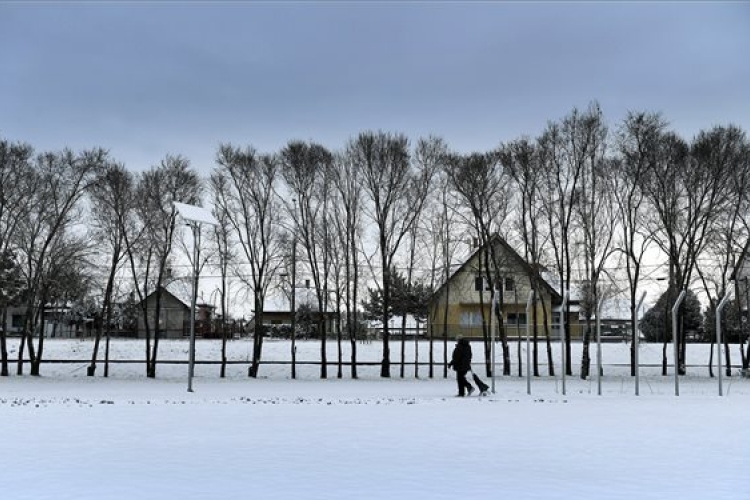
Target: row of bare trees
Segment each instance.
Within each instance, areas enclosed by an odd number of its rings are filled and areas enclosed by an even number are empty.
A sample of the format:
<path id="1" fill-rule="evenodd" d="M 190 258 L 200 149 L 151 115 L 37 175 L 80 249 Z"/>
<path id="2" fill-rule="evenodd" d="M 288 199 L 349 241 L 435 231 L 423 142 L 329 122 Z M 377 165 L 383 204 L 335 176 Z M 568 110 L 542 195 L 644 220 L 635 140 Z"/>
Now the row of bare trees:
<path id="1" fill-rule="evenodd" d="M 130 293 L 141 299 L 166 281 L 176 236 L 174 201 L 199 202 L 202 183 L 185 158 L 168 156 L 158 165 L 138 177 L 111 158 L 105 150 L 97 149 L 77 153 L 67 150 L 34 155 L 31 146 L 4 141 L 0 142 L 0 174 L 2 178 L 0 198 L 0 254 L 5 265 L 2 280 L 2 310 L 3 328 L 0 332 L 2 375 L 9 374 L 6 325 L 8 306 L 23 306 L 25 317 L 18 354 L 17 374 L 23 374 L 23 360 L 29 358 L 31 374 L 38 375 L 44 347 L 45 310 L 97 297 L 100 310 L 89 375 L 96 371 L 101 339 L 106 333 L 105 360 L 108 355 L 109 339 L 114 301 Z M 157 297 L 156 314 L 150 319 L 145 315 L 147 375 L 154 378 L 160 333 L 158 320 L 160 304 Z M 128 267 L 131 272 L 130 280 L 118 279 Z"/>
<path id="2" fill-rule="evenodd" d="M 408 282 L 419 281 L 434 289 L 446 280 L 473 245 L 482 249 L 478 272 L 490 283 L 500 282 L 509 271 L 494 245 L 487 244 L 499 233 L 525 258 L 532 287 L 541 296 L 541 269 L 552 271 L 549 279 L 562 295 L 577 285 L 583 289 L 581 308 L 586 325 L 580 375 L 585 378 L 590 372 L 589 348 L 597 303 L 605 296 L 624 295 L 630 297 L 632 319 L 643 280 L 656 273 L 667 273 L 670 293 L 699 285 L 713 308 L 728 291 L 728 278 L 750 230 L 750 145 L 742 129 L 718 126 L 701 132 L 689 142 L 672 132 L 663 118 L 656 113 L 631 113 L 611 131 L 597 103 L 549 123 L 537 138 L 522 137 L 486 152 L 456 154 L 440 138 L 428 137 L 411 144 L 406 135 L 383 132 L 362 132 L 335 152 L 315 142 L 292 141 L 275 153 L 260 153 L 251 146 L 220 145 L 212 173 L 204 180 L 182 156 L 169 156 L 145 172 L 136 175 L 100 149 L 75 153 L 68 151 L 35 155 L 29 145 L 0 141 L 0 304 L 4 317 L 10 304 L 27 306 L 17 372 L 22 374 L 25 348 L 35 375 L 42 357 L 45 308 L 95 297 L 100 316 L 88 373 L 95 375 L 103 339 L 106 376 L 110 329 L 123 296 L 142 306 L 147 377 L 156 377 L 160 329 L 161 287 L 175 279 L 180 260 L 191 258 L 173 202 L 212 206 L 219 224 L 211 230 L 211 248 L 198 267 L 213 269 L 221 279 L 219 291 L 223 319 L 231 316 L 228 283 L 239 282 L 261 326 L 268 298 L 282 292 L 293 298 L 301 275 L 311 280 L 317 311 L 337 311 L 340 318 L 335 332 L 328 332 L 324 314 L 319 315 L 318 333 L 321 340 L 321 378 L 328 377 L 328 365 L 336 364 L 342 378 L 342 340 L 351 342 L 351 377 L 357 378 L 356 345 L 362 289 L 375 285 L 383 299 L 381 376 L 391 377 L 389 312 L 392 298 L 392 268 L 404 269 Z M 503 295 L 491 286 L 501 349 L 503 374 L 511 374 L 511 354 L 503 320 Z M 254 331 L 250 376 L 257 377 L 262 358 L 263 332 L 260 326 Z M 546 311 L 542 312 L 548 371 L 554 374 Z M 339 342 L 337 363 L 327 361 L 326 339 L 334 334 Z M 486 355 L 490 353 L 490 319 L 481 307 Z M 538 317 L 534 322 L 534 374 L 539 376 Z M 567 374 L 572 374 L 570 331 L 566 321 L 565 341 Z M 7 338 L 1 331 L 2 375 L 8 375 Z M 156 290 L 155 310 L 149 312 L 143 299 Z M 680 332 L 680 364 L 684 370 L 685 338 Z M 436 357 L 430 342 L 430 377 Z M 446 377 L 447 347 L 444 343 L 442 360 Z M 747 367 L 747 352 L 741 348 L 743 365 Z M 226 362 L 226 333 L 221 358 Z"/>

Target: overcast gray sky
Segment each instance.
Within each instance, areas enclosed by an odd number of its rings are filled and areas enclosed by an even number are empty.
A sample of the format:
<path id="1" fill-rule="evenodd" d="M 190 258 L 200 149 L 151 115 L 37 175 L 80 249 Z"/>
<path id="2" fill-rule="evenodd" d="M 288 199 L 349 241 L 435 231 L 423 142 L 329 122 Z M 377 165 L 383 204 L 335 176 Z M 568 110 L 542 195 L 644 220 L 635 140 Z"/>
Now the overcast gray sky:
<path id="1" fill-rule="evenodd" d="M 630 110 L 660 111 L 686 138 L 711 125 L 736 123 L 750 133 L 750 3 L 686 2 L 644 3 L 366 2 L 211 3 L 193 2 L 0 2 L 0 137 L 29 142 L 39 150 L 103 146 L 130 168 L 138 171 L 156 163 L 168 153 L 186 155 L 201 172 L 210 170 L 219 142 L 252 145 L 262 152 L 275 151 L 291 139 L 313 139 L 335 150 L 349 138 L 366 129 L 403 132 L 413 140 L 429 133 L 440 135 L 457 151 L 487 150 L 521 135 L 537 136 L 548 122 L 597 99 L 613 126 Z"/>

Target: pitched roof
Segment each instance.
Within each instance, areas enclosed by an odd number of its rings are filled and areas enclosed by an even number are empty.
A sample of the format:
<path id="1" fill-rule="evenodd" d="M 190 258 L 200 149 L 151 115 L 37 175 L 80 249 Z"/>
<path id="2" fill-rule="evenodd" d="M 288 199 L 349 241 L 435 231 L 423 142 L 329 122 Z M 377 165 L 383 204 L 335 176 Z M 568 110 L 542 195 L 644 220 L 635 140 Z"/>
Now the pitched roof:
<path id="1" fill-rule="evenodd" d="M 472 261 L 477 254 L 490 244 L 500 244 L 508 255 L 519 263 L 524 269 L 528 275 L 535 273 L 540 279 L 542 286 L 546 287 L 551 294 L 558 299 L 563 299 L 560 295 L 540 273 L 533 270 L 532 266 L 511 247 L 504 238 L 502 238 L 499 234 L 495 233 L 489 241 L 475 250 L 458 269 L 451 274 L 449 278 L 438 287 L 430 298 L 430 302 L 440 294 L 440 293 L 455 276 L 464 271 L 465 267 Z"/>
<path id="2" fill-rule="evenodd" d="M 174 298 L 188 309 L 192 307 L 191 300 L 185 297 L 184 291 L 182 291 L 172 283 L 168 285 L 161 287 L 162 291 L 162 294 L 166 294 Z M 147 300 L 157 292 L 157 290 L 154 290 L 143 299 L 145 301 Z"/>
<path id="3" fill-rule="evenodd" d="M 620 298 L 603 299 L 601 311 L 601 320 L 612 320 L 627 321 L 631 320 L 631 314 L 630 309 L 631 303 L 630 299 Z"/>

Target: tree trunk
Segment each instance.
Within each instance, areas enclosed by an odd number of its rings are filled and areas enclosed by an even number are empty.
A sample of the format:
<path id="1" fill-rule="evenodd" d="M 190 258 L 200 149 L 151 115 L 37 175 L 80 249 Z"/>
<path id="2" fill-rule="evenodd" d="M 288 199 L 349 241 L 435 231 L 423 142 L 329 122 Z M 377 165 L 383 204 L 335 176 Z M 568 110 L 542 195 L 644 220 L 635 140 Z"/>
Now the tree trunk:
<path id="1" fill-rule="evenodd" d="M 110 346 L 111 330 L 110 326 L 111 322 L 111 317 L 107 324 L 105 346 L 104 372 L 104 377 L 107 378 L 109 374 Z"/>
<path id="2" fill-rule="evenodd" d="M 383 266 L 383 302 L 382 325 L 383 356 L 381 364 L 381 377 L 386 378 L 390 378 L 390 351 L 389 346 L 390 336 L 389 331 L 388 318 L 390 307 L 390 271 L 388 268 L 388 261 L 385 252 L 385 242 L 381 242 L 381 259 Z"/>
<path id="3" fill-rule="evenodd" d="M 405 373 L 405 358 L 406 336 L 406 315 L 405 312 L 402 316 L 401 333 L 401 344 L 400 367 L 400 378 L 404 379 Z"/>
<path id="4" fill-rule="evenodd" d="M 262 347 L 264 331 L 263 318 L 263 308 L 256 291 L 255 296 L 255 309 L 256 313 L 255 320 L 254 335 L 253 356 L 252 363 L 249 369 L 248 376 L 256 379 L 258 375 L 262 351 Z"/>
<path id="5" fill-rule="evenodd" d="M 419 379 L 419 340 L 420 334 L 419 336 L 420 331 L 419 322 L 416 322 L 415 340 L 414 344 L 415 368 L 415 378 Z"/>
<path id="6" fill-rule="evenodd" d="M 158 347 L 160 338 L 161 328 L 159 323 L 161 308 L 161 296 L 162 294 L 160 285 L 160 281 L 157 285 L 157 291 L 155 301 L 155 306 L 154 319 L 155 323 L 154 328 L 154 332 L 152 348 L 150 358 L 150 364 L 147 371 L 147 378 L 156 378 L 156 371 Z"/>
<path id="7" fill-rule="evenodd" d="M 2 321 L 0 332 L 0 375 L 5 377 L 9 376 L 9 367 L 7 346 L 6 333 L 5 329 L 7 324 L 7 307 L 3 307 L 0 321 Z"/>
<path id="8" fill-rule="evenodd" d="M 24 351 L 27 344 L 27 334 L 24 327 L 24 332 L 23 330 L 20 338 L 18 354 L 16 375 L 23 375 L 23 361 Z"/>
<path id="9" fill-rule="evenodd" d="M 340 295 L 337 290 L 336 295 L 336 325 L 337 347 L 337 360 L 338 364 L 337 369 L 337 379 L 343 379 L 343 352 L 342 345 L 341 316 L 341 299 Z"/>
<path id="10" fill-rule="evenodd" d="M 522 350 L 522 338 L 520 334 L 519 326 L 520 322 L 519 323 L 517 319 L 516 323 L 517 345 L 518 372 L 519 378 L 523 376 Z M 527 321 L 529 320 L 527 317 Z M 518 319 L 518 314 L 517 317 Z"/>
<path id="11" fill-rule="evenodd" d="M 98 352 L 102 331 L 103 325 L 100 323 L 96 328 L 96 332 L 94 341 L 94 345 L 92 351 L 92 356 L 90 365 L 87 368 L 87 376 L 94 376 L 96 369 L 96 363 Z M 106 303 L 104 307 L 106 310 Z"/>
<path id="12" fill-rule="evenodd" d="M 586 323 L 587 323 L 583 341 L 583 348 L 581 364 L 581 369 L 580 378 L 585 381 L 589 376 L 590 372 L 590 349 L 591 327 L 591 322 L 590 318 L 586 318 Z"/>
<path id="13" fill-rule="evenodd" d="M 430 379 L 434 378 L 434 322 L 430 321 L 427 326 L 428 326 L 429 345 L 428 352 L 429 367 L 428 370 L 428 376 Z"/>
<path id="14" fill-rule="evenodd" d="M 328 335 L 326 324 L 325 316 L 321 316 L 321 319 L 318 324 L 318 332 L 320 332 L 320 378 L 324 379 L 328 379 L 328 355 L 326 352 L 326 338 Z"/>
<path id="15" fill-rule="evenodd" d="M 724 344 L 725 358 L 725 373 L 727 377 L 731 377 L 731 356 L 730 352 L 728 339 L 726 334 L 723 339 Z"/>
<path id="16" fill-rule="evenodd" d="M 102 306 L 101 317 L 104 321 L 106 317 L 106 327 L 109 328 L 109 323 L 111 316 L 111 301 L 117 264 L 120 259 L 120 251 L 116 248 L 113 252 L 110 270 L 106 287 L 103 308 Z M 87 370 L 87 376 L 94 376 L 96 369 L 96 364 L 103 325 L 100 323 L 97 327 L 92 356 L 91 363 Z"/>
<path id="17" fill-rule="evenodd" d="M 547 306 L 543 299 L 541 300 L 542 306 L 542 313 L 544 321 L 544 326 L 546 342 L 546 349 L 548 369 L 548 376 L 555 376 L 554 361 L 552 350 L 551 339 L 551 332 L 548 317 Z"/>
<path id="18" fill-rule="evenodd" d="M 43 353 L 45 336 L 44 332 L 45 328 L 45 317 L 44 313 L 46 300 L 42 300 L 41 312 L 39 322 L 40 327 L 38 347 L 31 365 L 30 375 L 35 376 L 40 376 L 40 366 Z M 30 347 L 30 353 L 33 351 Z"/>
<path id="19" fill-rule="evenodd" d="M 351 341 L 352 347 L 352 354 L 351 375 L 352 379 L 358 379 L 357 364 L 357 358 L 356 337 L 359 331 L 359 318 L 357 313 L 358 301 L 359 270 L 357 264 L 355 238 L 354 232 L 352 232 L 351 239 L 352 263 L 353 277 L 352 286 L 353 325 Z"/>
<path id="20" fill-rule="evenodd" d="M 222 299 L 221 310 L 222 317 L 221 326 L 222 338 L 221 359 L 220 378 L 225 378 L 226 374 L 227 356 L 226 357 L 227 337 L 227 307 L 228 299 L 227 294 L 226 271 L 225 267 L 222 271 L 221 292 L 221 301 Z"/>

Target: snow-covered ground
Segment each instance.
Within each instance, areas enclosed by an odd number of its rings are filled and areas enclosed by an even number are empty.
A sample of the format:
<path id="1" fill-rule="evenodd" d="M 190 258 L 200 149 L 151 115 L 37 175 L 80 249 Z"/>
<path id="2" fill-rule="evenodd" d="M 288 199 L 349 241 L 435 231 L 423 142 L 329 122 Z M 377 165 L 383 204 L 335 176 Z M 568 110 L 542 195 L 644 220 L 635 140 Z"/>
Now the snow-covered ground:
<path id="1" fill-rule="evenodd" d="M 675 397 L 673 376 L 661 377 L 659 368 L 644 368 L 638 398 L 627 369 L 628 351 L 624 344 L 604 344 L 602 396 L 597 396 L 597 381 L 567 377 L 565 396 L 558 377 L 533 378 L 530 397 L 524 377 L 497 377 L 495 395 L 455 399 L 455 376 L 428 378 L 425 366 L 416 380 L 412 364 L 402 380 L 394 363 L 391 380 L 378 378 L 379 367 L 360 367 L 360 379 L 336 378 L 336 367 L 329 367 L 329 380 L 319 380 L 319 366 L 299 366 L 299 380 L 291 380 L 289 365 L 263 365 L 258 379 L 247 379 L 247 365 L 230 365 L 227 379 L 220 379 L 218 365 L 197 365 L 193 393 L 186 392 L 186 365 L 159 365 L 157 380 L 146 379 L 142 364 L 112 364 L 109 378 L 85 376 L 92 341 L 50 340 L 45 343 L 45 359 L 81 359 L 77 364 L 43 364 L 41 377 L 0 377 L 0 429 L 4 460 L 0 470 L 0 499 L 194 499 L 229 498 L 414 499 L 497 498 L 582 499 L 644 498 L 663 499 L 746 499 L 750 454 L 750 380 L 734 376 L 724 379 L 724 397 L 718 397 L 717 380 L 707 377 L 708 346 L 688 346 L 689 374 L 680 378 L 680 397 Z M 112 344 L 112 359 L 143 359 L 144 341 L 118 341 Z M 184 341 L 161 342 L 160 359 L 186 359 L 188 343 Z M 289 360 L 289 342 L 267 341 L 264 350 L 265 360 Z M 217 360 L 219 341 L 197 341 L 197 360 Z M 320 346 L 318 342 L 298 342 L 298 361 L 318 361 Z M 229 360 L 247 360 L 253 343 L 243 340 L 229 343 Z M 640 349 L 643 364 L 660 364 L 661 345 L 646 344 Z M 360 361 L 379 361 L 381 345 L 358 344 Z M 392 343 L 392 362 L 401 359 L 397 342 Z M 327 348 L 329 362 L 337 358 L 335 343 Z M 420 344 L 420 360 L 427 360 L 427 345 Z M 574 368 L 577 373 L 579 346 L 575 346 Z M 481 361 L 480 346 L 474 345 L 475 359 Z M 442 345 L 436 345 L 436 359 L 442 359 Z M 13 360 L 18 346 L 11 342 L 9 348 Z M 412 343 L 405 359 L 414 361 Z M 738 349 L 732 350 L 733 362 L 738 363 Z"/>

